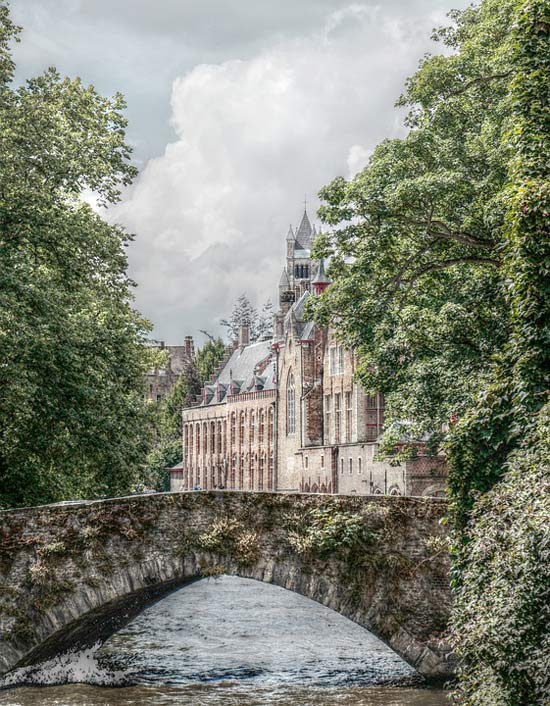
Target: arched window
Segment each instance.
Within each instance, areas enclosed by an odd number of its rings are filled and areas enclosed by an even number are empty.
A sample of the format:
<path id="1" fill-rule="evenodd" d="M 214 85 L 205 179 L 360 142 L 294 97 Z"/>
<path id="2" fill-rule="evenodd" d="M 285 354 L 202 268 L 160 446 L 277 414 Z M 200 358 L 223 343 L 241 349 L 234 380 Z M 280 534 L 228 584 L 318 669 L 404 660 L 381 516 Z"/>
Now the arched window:
<path id="1" fill-rule="evenodd" d="M 295 417 L 295 386 L 293 373 L 291 371 L 288 376 L 287 389 L 287 434 L 291 434 L 295 433 L 296 422 Z"/>

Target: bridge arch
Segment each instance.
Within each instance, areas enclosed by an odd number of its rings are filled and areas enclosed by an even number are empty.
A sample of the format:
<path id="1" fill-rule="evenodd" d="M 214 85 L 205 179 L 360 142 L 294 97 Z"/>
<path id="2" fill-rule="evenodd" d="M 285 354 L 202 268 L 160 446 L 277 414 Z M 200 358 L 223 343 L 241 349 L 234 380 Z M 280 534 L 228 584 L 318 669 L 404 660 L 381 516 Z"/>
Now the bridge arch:
<path id="1" fill-rule="evenodd" d="M 0 607 L 0 672 L 38 661 L 77 645 L 88 645 L 113 633 L 153 601 L 190 582 L 209 576 L 228 574 L 279 585 L 331 608 L 377 635 L 427 678 L 448 678 L 454 668 L 444 636 L 450 602 L 445 555 L 433 550 L 444 531 L 439 521 L 446 511 L 446 503 L 427 499 L 289 495 L 209 492 L 132 497 L 72 506 L 52 506 L 2 513 L 1 577 L 7 598 Z M 341 537 L 356 535 L 357 542 L 339 543 L 337 534 L 326 534 L 326 527 L 341 524 Z"/>

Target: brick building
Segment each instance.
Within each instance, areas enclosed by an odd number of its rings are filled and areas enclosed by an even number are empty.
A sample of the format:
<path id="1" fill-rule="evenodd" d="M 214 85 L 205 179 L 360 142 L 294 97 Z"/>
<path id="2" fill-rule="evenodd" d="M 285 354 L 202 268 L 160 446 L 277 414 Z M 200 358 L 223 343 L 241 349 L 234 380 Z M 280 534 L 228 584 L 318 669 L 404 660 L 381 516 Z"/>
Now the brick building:
<path id="1" fill-rule="evenodd" d="M 183 463 L 171 477 L 171 490 L 222 487 L 241 490 L 270 490 L 354 494 L 443 495 L 445 487 L 446 468 L 443 458 L 419 455 L 414 461 L 398 465 L 376 460 L 377 442 L 384 426 L 384 401 L 382 395 L 368 395 L 355 379 L 356 358 L 353 352 L 341 346 L 332 331 L 306 320 L 305 308 L 308 297 L 320 294 L 329 284 L 322 263 L 311 260 L 311 246 L 316 234 L 305 211 L 297 230 L 290 228 L 286 240 L 286 264 L 279 280 L 279 311 L 274 315 L 274 338 L 250 342 L 248 328 L 242 327 L 238 343 L 211 384 L 206 385 L 196 406 L 183 410 Z"/>
<path id="2" fill-rule="evenodd" d="M 167 361 L 165 365 L 148 371 L 145 377 L 145 396 L 147 400 L 157 402 L 163 399 L 168 395 L 175 385 L 180 376 L 192 362 L 194 357 L 194 344 L 192 336 L 186 336 L 184 342 L 184 346 L 170 345 L 166 346 L 163 340 L 151 347 L 161 351 L 165 351 L 167 355 Z"/>

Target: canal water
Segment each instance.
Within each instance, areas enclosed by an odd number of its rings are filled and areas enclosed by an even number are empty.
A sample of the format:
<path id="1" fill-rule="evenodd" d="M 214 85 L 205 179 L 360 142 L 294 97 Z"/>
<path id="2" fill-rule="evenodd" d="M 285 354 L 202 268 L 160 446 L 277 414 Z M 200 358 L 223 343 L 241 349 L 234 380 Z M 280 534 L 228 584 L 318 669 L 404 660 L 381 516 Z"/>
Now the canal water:
<path id="1" fill-rule="evenodd" d="M 444 691 L 418 688 L 415 672 L 385 645 L 368 632 L 327 608 L 278 587 L 230 576 L 201 580 L 175 592 L 149 608 L 101 646 L 77 654 L 67 655 L 40 666 L 18 671 L 0 686 L 9 687 L 0 692 L 0 706 L 366 706 L 443 706 L 449 703 Z"/>

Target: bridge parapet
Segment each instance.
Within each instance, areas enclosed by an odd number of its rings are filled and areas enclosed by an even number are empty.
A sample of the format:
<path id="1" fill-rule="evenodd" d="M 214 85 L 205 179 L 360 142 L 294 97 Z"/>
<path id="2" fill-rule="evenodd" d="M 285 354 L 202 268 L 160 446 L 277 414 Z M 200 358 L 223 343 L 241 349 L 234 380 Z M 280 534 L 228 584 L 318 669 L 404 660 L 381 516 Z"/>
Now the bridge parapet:
<path id="1" fill-rule="evenodd" d="M 86 646 L 111 635 L 153 600 L 190 581 L 226 573 L 273 583 L 320 602 L 372 631 L 427 678 L 447 678 L 454 672 L 446 635 L 450 603 L 445 527 L 441 522 L 448 508 L 444 500 L 431 498 L 334 496 L 211 491 L 195 493 L 172 493 L 114 499 L 73 505 L 44 506 L 0 513 L 0 673 L 44 659 L 75 646 Z"/>

